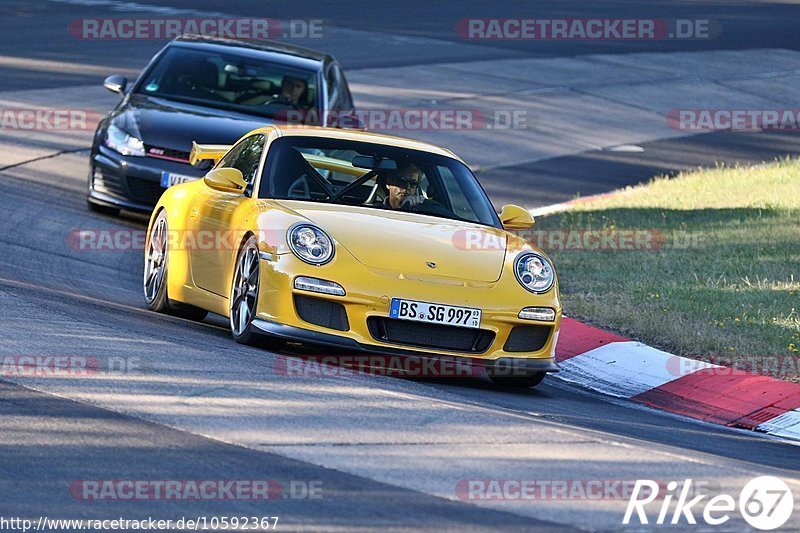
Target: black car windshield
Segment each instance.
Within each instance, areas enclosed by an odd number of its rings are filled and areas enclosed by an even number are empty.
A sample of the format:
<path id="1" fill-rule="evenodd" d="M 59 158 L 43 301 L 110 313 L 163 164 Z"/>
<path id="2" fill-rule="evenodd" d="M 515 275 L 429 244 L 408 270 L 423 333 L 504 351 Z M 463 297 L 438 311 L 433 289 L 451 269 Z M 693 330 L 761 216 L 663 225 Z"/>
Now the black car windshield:
<path id="1" fill-rule="evenodd" d="M 296 114 L 301 114 L 305 118 L 316 115 L 316 73 L 238 55 L 173 46 L 168 48 L 137 86 L 134 92 L 141 94 L 288 121 Z"/>
<path id="2" fill-rule="evenodd" d="M 287 136 L 274 140 L 270 146 L 259 189 L 259 197 L 361 206 L 368 208 L 398 210 L 492 226 L 501 227 L 500 221 L 484 191 L 468 168 L 456 159 L 431 153 L 373 143 L 317 137 Z"/>

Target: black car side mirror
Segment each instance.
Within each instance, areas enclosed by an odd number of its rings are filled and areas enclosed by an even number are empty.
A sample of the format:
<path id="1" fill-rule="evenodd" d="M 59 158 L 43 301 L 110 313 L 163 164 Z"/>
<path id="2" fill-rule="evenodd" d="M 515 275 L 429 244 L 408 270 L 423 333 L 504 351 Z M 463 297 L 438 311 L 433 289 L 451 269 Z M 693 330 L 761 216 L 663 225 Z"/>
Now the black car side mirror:
<path id="1" fill-rule="evenodd" d="M 113 75 L 106 78 L 103 83 L 103 86 L 110 91 L 121 95 L 124 94 L 125 89 L 127 86 L 128 79 L 124 76 L 118 75 Z"/>

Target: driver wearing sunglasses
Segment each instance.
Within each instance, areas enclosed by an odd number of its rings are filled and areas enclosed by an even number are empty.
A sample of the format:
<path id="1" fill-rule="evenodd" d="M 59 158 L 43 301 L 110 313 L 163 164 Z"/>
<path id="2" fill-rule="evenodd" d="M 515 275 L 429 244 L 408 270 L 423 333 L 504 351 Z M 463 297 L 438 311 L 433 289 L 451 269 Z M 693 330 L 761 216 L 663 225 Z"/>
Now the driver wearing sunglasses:
<path id="1" fill-rule="evenodd" d="M 422 173 L 419 167 L 411 163 L 402 163 L 397 170 L 388 171 L 383 174 L 388 194 L 384 202 L 385 207 L 393 209 L 410 209 L 423 203 L 425 200 L 424 196 L 420 193 L 419 186 Z"/>

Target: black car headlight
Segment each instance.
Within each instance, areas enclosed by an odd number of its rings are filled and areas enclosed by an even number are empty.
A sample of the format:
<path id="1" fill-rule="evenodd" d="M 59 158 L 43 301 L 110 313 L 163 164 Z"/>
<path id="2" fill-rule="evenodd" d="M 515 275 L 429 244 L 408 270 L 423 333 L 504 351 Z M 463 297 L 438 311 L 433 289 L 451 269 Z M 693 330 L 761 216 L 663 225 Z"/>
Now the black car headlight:
<path id="1" fill-rule="evenodd" d="M 555 272 L 550 262 L 543 256 L 535 252 L 525 252 L 518 255 L 515 260 L 514 267 L 515 276 L 521 285 L 528 290 L 535 293 L 543 293 L 548 291 L 553 285 L 555 278 Z"/>
<path id="2" fill-rule="evenodd" d="M 114 124 L 110 124 L 107 129 L 104 144 L 108 147 L 123 155 L 130 156 L 145 157 L 145 152 L 143 141 L 129 134 Z"/>
<path id="3" fill-rule="evenodd" d="M 321 265 L 330 261 L 334 255 L 334 247 L 333 240 L 322 230 L 313 224 L 301 223 L 290 228 L 287 235 L 288 244 L 293 253 L 300 259 L 305 262 L 316 265 Z"/>

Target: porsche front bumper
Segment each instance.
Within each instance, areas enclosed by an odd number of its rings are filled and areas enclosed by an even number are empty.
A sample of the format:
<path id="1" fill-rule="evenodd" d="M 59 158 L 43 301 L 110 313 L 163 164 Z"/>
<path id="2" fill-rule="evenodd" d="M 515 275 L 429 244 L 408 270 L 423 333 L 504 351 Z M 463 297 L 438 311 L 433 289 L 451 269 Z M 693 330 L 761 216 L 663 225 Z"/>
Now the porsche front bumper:
<path id="1" fill-rule="evenodd" d="M 263 261 L 257 318 L 252 323 L 258 330 L 275 337 L 326 346 L 355 353 L 411 356 L 423 358 L 450 358 L 485 366 L 512 364 L 533 371 L 554 372 L 559 370 L 555 360 L 555 350 L 561 318 L 561 307 L 556 286 L 546 294 L 532 294 L 522 288 L 513 276 L 504 275 L 496 282 L 474 282 L 425 276 L 400 275 L 395 272 L 382 271 L 344 257 L 339 258 L 347 265 L 333 263 L 321 267 L 305 264 L 291 254 L 265 255 L 273 260 Z M 481 325 L 478 329 L 433 325 L 389 318 L 391 298 L 398 298 L 482 309 Z M 316 278 L 337 283 L 345 289 L 345 295 L 332 295 L 294 288 L 294 279 L 299 276 Z M 548 322 L 518 318 L 520 310 L 530 306 L 553 308 L 556 320 Z"/>
<path id="2" fill-rule="evenodd" d="M 301 328 L 261 319 L 255 319 L 252 324 L 257 329 L 266 335 L 286 341 L 300 342 L 342 350 L 349 354 L 363 355 L 381 355 L 406 358 L 417 358 L 421 360 L 434 359 L 438 361 L 445 359 L 467 363 L 474 366 L 512 373 L 549 372 L 558 372 L 559 368 L 554 357 L 538 358 L 502 357 L 495 359 L 489 359 L 449 354 L 424 353 L 384 346 L 362 344 L 351 338 L 344 336 Z"/>

